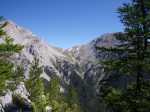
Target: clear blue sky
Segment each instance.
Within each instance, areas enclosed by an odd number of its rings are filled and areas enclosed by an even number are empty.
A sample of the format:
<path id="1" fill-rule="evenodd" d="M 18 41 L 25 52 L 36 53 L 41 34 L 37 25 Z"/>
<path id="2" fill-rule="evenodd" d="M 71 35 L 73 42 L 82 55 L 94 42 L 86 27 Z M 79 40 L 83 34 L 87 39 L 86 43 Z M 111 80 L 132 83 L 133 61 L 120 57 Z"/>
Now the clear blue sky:
<path id="1" fill-rule="evenodd" d="M 1 5 L 0 6 L 0 15 L 4 16 L 4 17 L 13 21 L 19 25 L 24 27 L 30 30 L 34 33 L 41 37 L 46 41 L 51 44 L 59 47 L 66 48 L 79 44 L 85 43 L 101 35 L 101 34 L 115 32 L 122 31 L 123 29 L 122 25 L 119 20 L 118 15 L 116 12 L 117 7 L 126 2 L 130 0 L 0 0 Z"/>

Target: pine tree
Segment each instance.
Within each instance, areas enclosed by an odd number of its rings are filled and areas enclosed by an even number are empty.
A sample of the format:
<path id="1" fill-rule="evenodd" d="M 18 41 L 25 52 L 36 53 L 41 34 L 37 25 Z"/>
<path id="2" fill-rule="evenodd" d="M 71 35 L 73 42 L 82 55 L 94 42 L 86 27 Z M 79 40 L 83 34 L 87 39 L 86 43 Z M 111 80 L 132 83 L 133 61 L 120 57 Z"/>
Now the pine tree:
<path id="1" fill-rule="evenodd" d="M 53 76 L 49 84 L 49 86 L 47 92 L 49 93 L 49 97 L 50 99 L 54 99 L 59 100 L 61 95 L 60 92 L 60 81 L 58 77 L 57 76 Z"/>
<path id="2" fill-rule="evenodd" d="M 80 105 L 79 98 L 79 97 L 75 89 L 76 88 L 74 88 L 71 86 L 69 86 L 68 91 L 68 93 L 66 97 L 67 103 L 67 111 L 65 112 L 82 112 Z"/>
<path id="3" fill-rule="evenodd" d="M 23 82 L 25 78 L 24 75 L 24 67 L 23 69 L 22 65 L 17 65 L 13 68 L 15 68 L 14 72 L 12 74 L 12 81 L 9 86 L 9 89 L 13 91 L 14 89 L 15 91 L 16 87 L 21 83 L 19 82 Z"/>
<path id="4" fill-rule="evenodd" d="M 52 108 L 52 112 L 65 112 L 65 109 L 66 105 L 64 101 L 64 98 L 60 91 L 60 79 L 56 76 L 54 76 L 52 77 L 47 90 L 46 91 L 47 100 L 48 106 L 49 104 Z"/>
<path id="5" fill-rule="evenodd" d="M 47 95 L 47 99 L 48 105 L 50 105 L 52 108 L 52 112 L 81 112 L 81 107 L 80 109 L 79 103 L 78 96 L 74 88 L 70 86 L 69 85 L 68 92 L 66 95 L 60 92 L 60 80 L 57 76 L 53 76 L 49 84 L 49 86 L 47 90 L 46 91 Z"/>
<path id="6" fill-rule="evenodd" d="M 40 76 L 41 76 L 42 72 L 42 67 L 39 66 L 39 59 L 38 59 L 35 57 L 31 65 L 29 74 L 29 78 L 25 83 L 27 89 L 30 95 L 29 99 L 30 99 L 32 103 L 33 109 L 34 112 L 45 112 L 45 107 L 46 101 L 44 93 L 44 86 L 43 81 Z"/>
<path id="7" fill-rule="evenodd" d="M 125 75 L 129 78 L 133 78 L 135 79 L 127 83 L 127 88 L 118 88 L 110 87 L 112 86 L 107 83 L 109 81 L 104 81 L 107 89 L 102 90 L 104 93 L 102 97 L 107 104 L 111 109 L 112 111 L 117 112 L 148 112 L 150 109 L 150 82 L 147 78 L 150 72 L 150 57 L 149 59 L 150 53 L 148 43 L 150 36 L 150 1 L 148 0 L 132 0 L 132 2 L 130 3 L 123 4 L 123 6 L 118 9 L 118 11 L 120 15 L 121 22 L 124 24 L 125 28 L 124 33 L 118 33 L 115 35 L 117 39 L 121 42 L 121 44 L 111 48 L 97 48 L 100 50 L 115 54 L 117 54 L 118 58 L 112 58 L 104 61 L 103 64 L 105 69 L 105 73 L 110 76 L 114 75 L 116 78 L 116 74 L 121 75 Z M 111 77 L 107 79 L 111 82 Z M 102 82 L 99 83 L 102 84 Z M 125 90 L 122 89 L 127 89 Z"/>
<path id="8" fill-rule="evenodd" d="M 3 21 L 1 21 L 0 24 L 0 39 L 4 42 L 0 43 L 0 94 L 2 94 L 9 86 L 7 82 L 14 79 L 12 79 L 13 75 L 13 71 L 14 65 L 10 60 L 10 58 L 13 54 L 18 53 L 20 52 L 23 47 L 23 46 L 16 44 L 13 43 L 13 39 L 9 37 L 3 29 L 7 24 L 7 22 Z M 4 18 L 0 17 L 0 21 L 1 20 Z"/>

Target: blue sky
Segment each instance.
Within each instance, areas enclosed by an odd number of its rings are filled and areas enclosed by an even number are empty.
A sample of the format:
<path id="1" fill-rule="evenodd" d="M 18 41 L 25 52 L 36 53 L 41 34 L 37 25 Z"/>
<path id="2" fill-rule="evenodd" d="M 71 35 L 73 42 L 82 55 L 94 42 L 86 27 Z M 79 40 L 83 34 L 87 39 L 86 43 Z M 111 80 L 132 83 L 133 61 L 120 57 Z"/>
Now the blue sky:
<path id="1" fill-rule="evenodd" d="M 130 0 L 0 0 L 1 5 L 0 6 L 0 15 L 4 17 L 13 21 L 19 25 L 24 27 L 30 30 L 37 35 L 41 37 L 50 44 L 60 47 L 64 48 L 68 48 L 78 44 L 86 43 L 102 34 L 107 33 L 122 31 L 123 27 L 119 20 L 118 15 L 116 12 L 117 7 L 118 7 L 123 3 L 124 3 Z"/>

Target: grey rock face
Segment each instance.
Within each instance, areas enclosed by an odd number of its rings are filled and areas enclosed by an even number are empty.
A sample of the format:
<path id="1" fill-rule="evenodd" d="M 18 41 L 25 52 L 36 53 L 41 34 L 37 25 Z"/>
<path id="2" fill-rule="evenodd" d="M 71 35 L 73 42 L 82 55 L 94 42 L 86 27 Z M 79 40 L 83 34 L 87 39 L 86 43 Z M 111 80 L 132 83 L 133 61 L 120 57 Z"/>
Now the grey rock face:
<path id="1" fill-rule="evenodd" d="M 0 104 L 0 112 L 4 112 L 4 110 L 2 104 Z"/>
<path id="2" fill-rule="evenodd" d="M 14 92 L 15 95 L 19 95 L 20 96 L 28 102 L 30 103 L 31 101 L 28 99 L 29 95 L 28 91 L 27 91 L 25 86 L 23 82 L 21 82 L 20 85 L 19 84 Z"/>
<path id="3" fill-rule="evenodd" d="M 5 106 L 11 103 L 12 101 L 12 92 L 10 91 L 8 91 L 5 95 L 0 97 L 0 101 L 3 107 L 4 106 Z"/>
<path id="4" fill-rule="evenodd" d="M 86 112 L 98 112 L 99 110 L 94 106 L 98 104 L 96 97 L 98 82 L 104 78 L 103 70 L 102 66 L 98 63 L 99 61 L 109 57 L 109 54 L 102 52 L 98 52 L 95 47 L 102 46 L 109 47 L 113 46 L 118 43 L 115 38 L 113 34 L 107 34 L 92 41 L 84 45 L 76 46 L 69 49 L 63 49 L 54 47 L 49 45 L 45 42 L 41 40 L 35 35 L 31 32 L 30 31 L 23 28 L 10 21 L 8 21 L 8 25 L 6 26 L 4 30 L 6 31 L 8 35 L 14 39 L 14 42 L 25 46 L 23 50 L 20 54 L 13 57 L 13 61 L 17 63 L 22 63 L 24 66 L 25 72 L 25 76 L 28 77 L 28 72 L 30 64 L 35 56 L 39 58 L 40 64 L 43 68 L 43 72 L 42 77 L 46 79 L 45 80 L 49 81 L 52 76 L 55 75 L 59 76 L 62 80 L 62 86 L 67 85 L 71 85 L 77 89 L 77 91 L 80 96 L 80 100 L 82 104 L 82 106 L 86 106 L 87 107 Z M 19 94 L 27 99 L 28 94 L 22 84 L 17 91 Z"/>

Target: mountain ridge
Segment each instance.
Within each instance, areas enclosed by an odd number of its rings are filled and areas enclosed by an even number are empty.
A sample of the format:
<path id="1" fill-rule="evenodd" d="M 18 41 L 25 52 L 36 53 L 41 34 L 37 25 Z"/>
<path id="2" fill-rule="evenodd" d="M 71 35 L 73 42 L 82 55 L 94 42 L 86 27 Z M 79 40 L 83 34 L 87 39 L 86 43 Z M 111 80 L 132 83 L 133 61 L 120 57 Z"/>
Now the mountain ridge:
<path id="1" fill-rule="evenodd" d="M 24 66 L 25 70 L 25 77 L 28 78 L 28 75 L 29 67 L 34 57 L 38 58 L 43 69 L 42 77 L 47 81 L 50 81 L 52 76 L 56 75 L 61 78 L 62 82 L 62 90 L 66 92 L 66 87 L 67 85 L 71 85 L 75 88 L 76 88 L 78 93 L 80 96 L 80 100 L 83 105 L 87 107 L 86 112 L 90 112 L 94 110 L 94 112 L 98 112 L 99 110 L 93 105 L 97 105 L 98 101 L 96 98 L 96 96 L 98 88 L 98 82 L 104 78 L 103 70 L 98 62 L 108 56 L 107 55 L 107 54 L 102 52 L 98 52 L 95 48 L 99 46 L 110 47 L 116 44 L 117 42 L 113 33 L 109 34 L 102 35 L 102 37 L 97 38 L 86 44 L 78 46 L 75 46 L 71 48 L 67 49 L 65 49 L 54 47 L 50 45 L 43 41 L 38 37 L 30 31 L 23 28 L 11 21 L 7 21 L 7 25 L 4 29 L 8 35 L 12 38 L 13 38 L 15 43 L 20 44 L 24 46 L 24 48 L 20 54 L 13 57 L 13 61 L 16 63 L 20 63 Z M 90 103 L 87 102 L 89 101 Z"/>

